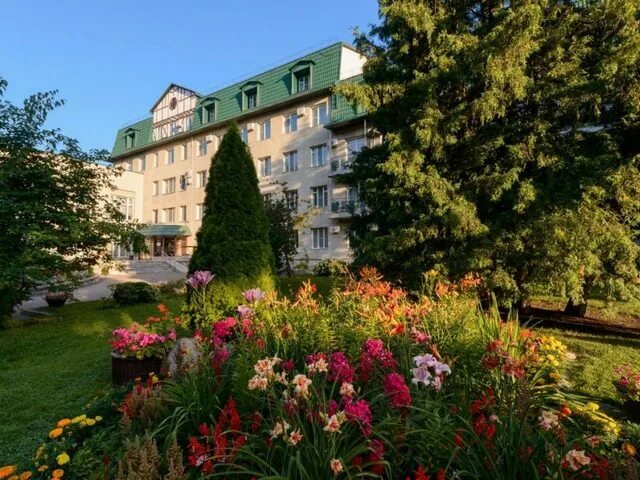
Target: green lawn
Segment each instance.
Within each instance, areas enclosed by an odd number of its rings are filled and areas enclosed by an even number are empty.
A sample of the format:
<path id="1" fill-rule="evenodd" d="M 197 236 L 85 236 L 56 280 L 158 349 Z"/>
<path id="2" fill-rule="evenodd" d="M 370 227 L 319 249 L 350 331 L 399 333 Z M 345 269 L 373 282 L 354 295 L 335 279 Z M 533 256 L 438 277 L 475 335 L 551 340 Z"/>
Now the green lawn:
<path id="1" fill-rule="evenodd" d="M 133 320 L 144 321 L 146 317 L 156 312 L 155 305 L 141 305 L 127 308 L 105 309 L 102 301 L 70 304 L 58 310 L 56 317 L 20 324 L 0 333 L 0 436 L 0 464 L 26 460 L 32 455 L 41 440 L 60 417 L 79 415 L 86 404 L 110 386 L 110 364 L 108 339 L 113 328 L 128 324 Z M 164 299 L 172 311 L 178 312 L 180 301 L 175 299 Z"/>
<path id="2" fill-rule="evenodd" d="M 554 329 L 544 329 L 549 333 L 565 343 L 571 351 L 577 355 L 576 361 L 570 363 L 566 373 L 577 392 L 611 401 L 617 401 L 616 391 L 612 383 L 612 375 L 617 366 L 625 363 L 629 363 L 636 366 L 640 365 L 640 339 L 625 338 L 612 336 L 604 336 Z"/>

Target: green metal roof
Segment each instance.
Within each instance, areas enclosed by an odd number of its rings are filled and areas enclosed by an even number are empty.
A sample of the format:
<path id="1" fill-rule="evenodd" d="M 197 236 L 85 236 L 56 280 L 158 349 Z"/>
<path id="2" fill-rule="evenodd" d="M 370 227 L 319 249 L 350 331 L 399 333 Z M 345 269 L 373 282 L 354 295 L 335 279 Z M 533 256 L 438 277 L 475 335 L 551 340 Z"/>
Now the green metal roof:
<path id="1" fill-rule="evenodd" d="M 330 128 L 347 123 L 355 119 L 360 118 L 366 115 L 366 110 L 352 102 L 348 101 L 343 95 L 333 94 L 330 115 L 330 122 L 325 127 Z M 342 83 L 361 83 L 364 75 L 360 74 L 342 81 Z"/>
<path id="2" fill-rule="evenodd" d="M 197 103 L 190 130 L 180 136 L 206 129 L 219 124 L 223 124 L 240 116 L 259 111 L 316 92 L 327 90 L 339 80 L 340 68 L 340 57 L 343 46 L 350 47 L 342 42 L 332 45 L 289 62 L 220 90 L 202 96 Z M 112 157 L 118 157 L 130 152 L 134 152 L 152 143 L 152 117 L 122 128 L 117 133 L 112 152 Z M 308 62 L 312 65 L 310 89 L 297 94 L 292 94 L 291 71 L 302 62 Z M 242 87 L 251 82 L 257 82 L 260 90 L 259 94 L 258 107 L 250 110 L 242 110 Z M 201 120 L 201 105 L 211 98 L 217 99 L 217 112 L 215 122 L 203 124 Z M 126 149 L 125 138 L 130 128 L 139 129 L 140 134 L 136 133 L 136 140 L 133 148 Z"/>
<path id="3" fill-rule="evenodd" d="M 152 224 L 146 226 L 138 231 L 145 237 L 160 236 L 190 236 L 191 234 L 189 227 L 182 225 L 160 224 Z"/>

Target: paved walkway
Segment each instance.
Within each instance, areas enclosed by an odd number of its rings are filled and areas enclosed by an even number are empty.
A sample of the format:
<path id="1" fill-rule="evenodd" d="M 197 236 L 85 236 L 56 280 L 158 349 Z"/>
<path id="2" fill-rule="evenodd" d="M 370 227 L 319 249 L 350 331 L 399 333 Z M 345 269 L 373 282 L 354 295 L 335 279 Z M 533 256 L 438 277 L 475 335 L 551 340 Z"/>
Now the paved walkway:
<path id="1" fill-rule="evenodd" d="M 73 293 L 75 301 L 92 301 L 108 297 L 112 294 L 109 286 L 118 283 L 133 281 L 145 281 L 151 283 L 171 282 L 186 278 L 184 273 L 172 271 L 160 271 L 162 272 L 135 273 L 119 272 L 111 273 L 103 278 L 99 282 L 76 289 Z M 31 310 L 48 306 L 44 298 L 44 294 L 34 296 L 20 305 L 19 309 L 24 309 Z M 19 311 L 15 316 L 19 318 L 22 316 Z"/>

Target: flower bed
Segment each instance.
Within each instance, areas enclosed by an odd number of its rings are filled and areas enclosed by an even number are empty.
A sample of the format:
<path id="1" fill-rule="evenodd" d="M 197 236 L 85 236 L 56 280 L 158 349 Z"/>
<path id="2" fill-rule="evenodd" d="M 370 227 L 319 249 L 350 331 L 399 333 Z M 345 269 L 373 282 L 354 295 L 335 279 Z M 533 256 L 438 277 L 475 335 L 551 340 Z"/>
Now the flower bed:
<path id="1" fill-rule="evenodd" d="M 458 285 L 439 285 L 434 296 L 413 297 L 383 280 L 370 268 L 325 300 L 318 299 L 311 284 L 304 284 L 293 301 L 256 290 L 246 292 L 236 311 L 221 319 L 213 319 L 192 334 L 199 361 L 183 362 L 172 378 L 138 383 L 119 405 L 124 436 L 132 438 L 152 431 L 141 440 L 126 441 L 110 454 L 111 470 L 121 478 L 137 478 L 135 462 L 117 462 L 122 458 L 155 458 L 144 465 L 149 478 L 283 478 L 291 479 L 380 478 L 406 479 L 627 478 L 637 470 L 636 443 L 640 437 L 640 428 L 617 421 L 602 412 L 598 404 L 571 393 L 571 386 L 562 374 L 564 365 L 575 358 L 559 340 L 522 328 L 516 320 L 503 322 L 495 310 L 482 313 L 477 310 L 472 278 Z"/>

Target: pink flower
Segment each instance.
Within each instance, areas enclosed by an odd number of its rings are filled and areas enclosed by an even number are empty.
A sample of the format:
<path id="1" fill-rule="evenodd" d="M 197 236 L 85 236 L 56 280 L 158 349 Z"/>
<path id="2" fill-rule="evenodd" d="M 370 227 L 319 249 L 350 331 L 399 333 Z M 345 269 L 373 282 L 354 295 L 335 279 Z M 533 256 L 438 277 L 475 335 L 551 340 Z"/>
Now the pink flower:
<path id="1" fill-rule="evenodd" d="M 331 354 L 329 361 L 327 380 L 331 382 L 346 382 L 350 383 L 353 382 L 355 375 L 355 369 L 351 366 L 347 357 L 344 352 L 335 352 Z"/>
<path id="2" fill-rule="evenodd" d="M 365 436 L 369 436 L 372 431 L 372 414 L 368 402 L 362 398 L 361 400 L 348 402 L 344 407 L 344 411 L 348 419 L 357 424 L 358 424 L 362 432 Z"/>
<path id="3" fill-rule="evenodd" d="M 353 386 L 353 384 L 347 382 L 343 382 L 340 388 L 340 389 L 339 393 L 344 397 L 351 398 L 356 395 L 355 394 L 355 390 Z"/>
<path id="4" fill-rule="evenodd" d="M 292 431 L 289 436 L 289 443 L 295 446 L 296 445 L 302 440 L 303 436 L 300 432 L 299 429 L 298 430 Z"/>
<path id="5" fill-rule="evenodd" d="M 334 458 L 330 461 L 330 465 L 331 471 L 332 471 L 334 476 L 336 476 L 341 472 L 343 471 L 343 466 L 340 460 Z"/>
<path id="6" fill-rule="evenodd" d="M 240 316 L 240 318 L 249 318 L 253 316 L 254 312 L 253 308 L 246 306 L 242 305 L 237 307 L 237 311 Z"/>
<path id="7" fill-rule="evenodd" d="M 264 298 L 264 292 L 259 288 L 253 288 L 243 292 L 243 296 L 247 302 L 254 303 Z"/>
<path id="8" fill-rule="evenodd" d="M 384 383 L 384 389 L 385 393 L 389 398 L 391 405 L 395 408 L 405 408 L 411 404 L 412 400 L 408 386 L 406 384 L 403 376 L 397 373 L 391 373 L 386 376 Z"/>
<path id="9" fill-rule="evenodd" d="M 417 344 L 421 344 L 430 342 L 431 340 L 431 336 L 427 333 L 422 332 L 418 330 L 414 325 L 411 330 L 411 337 L 413 342 Z"/>
<path id="10" fill-rule="evenodd" d="M 192 274 L 187 281 L 187 284 L 193 288 L 196 289 L 202 286 L 206 286 L 213 280 L 214 276 L 210 271 L 204 271 L 200 270 L 202 271 L 197 271 Z"/>
<path id="11" fill-rule="evenodd" d="M 576 471 L 585 466 L 590 464 L 591 460 L 587 455 L 586 457 L 584 450 L 580 450 L 572 449 L 566 454 L 564 459 L 566 468 L 572 471 Z"/>

